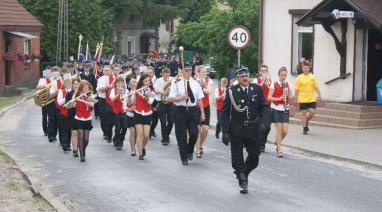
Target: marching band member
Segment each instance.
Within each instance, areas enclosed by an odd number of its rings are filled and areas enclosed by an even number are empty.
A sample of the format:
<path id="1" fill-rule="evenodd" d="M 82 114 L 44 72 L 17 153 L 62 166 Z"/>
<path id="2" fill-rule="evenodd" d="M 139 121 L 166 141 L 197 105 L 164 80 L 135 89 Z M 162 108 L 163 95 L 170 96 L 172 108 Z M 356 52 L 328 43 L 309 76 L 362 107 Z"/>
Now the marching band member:
<path id="1" fill-rule="evenodd" d="M 223 102 L 226 95 L 227 88 L 228 84 L 228 78 L 221 78 L 220 84 L 219 85 L 217 89 L 216 87 L 215 94 L 216 105 L 217 115 L 217 121 L 215 135 L 216 139 L 219 139 L 221 130 L 221 119 L 220 121 L 222 106 L 223 108 Z"/>
<path id="2" fill-rule="evenodd" d="M 253 81 L 253 83 L 258 84 L 262 89 L 265 100 L 266 109 L 270 111 L 270 105 L 271 103 L 268 98 L 269 91 L 271 84 L 272 86 L 272 81 L 269 75 L 269 71 L 268 66 L 262 64 L 259 68 L 259 74 Z M 265 151 L 265 145 L 267 141 L 268 137 L 269 134 L 271 130 L 271 125 L 267 126 L 266 131 L 261 135 L 260 142 L 261 146 L 260 147 L 260 151 L 263 152 Z M 263 117 L 270 120 L 269 121 L 268 123 L 271 123 L 271 117 Z M 272 113 L 267 113 L 270 114 Z"/>
<path id="3" fill-rule="evenodd" d="M 48 105 L 48 138 L 49 142 L 52 142 L 57 140 L 56 135 L 57 137 L 58 123 L 58 111 L 57 96 L 59 89 L 62 85 L 62 81 L 61 76 L 56 79 L 51 80 L 50 95 L 55 98 L 54 104 L 52 104 Z M 63 73 L 59 67 L 56 66 L 51 69 L 52 73 L 58 73 L 62 74 Z"/>
<path id="4" fill-rule="evenodd" d="M 109 89 L 111 88 L 111 84 L 113 81 L 113 75 L 111 74 L 111 70 L 110 66 L 104 66 L 103 69 L 103 75 L 102 77 L 98 79 L 97 86 L 97 91 L 99 99 L 98 103 L 100 108 L 100 118 L 101 126 L 103 133 L 103 137 L 110 143 L 111 141 L 112 133 L 111 129 L 109 129 L 108 125 L 108 121 L 107 114 L 111 115 L 107 112 L 111 111 L 111 108 L 107 102 L 108 96 L 107 94 Z"/>
<path id="5" fill-rule="evenodd" d="M 50 66 L 47 66 L 45 70 L 43 72 L 43 77 L 39 79 L 39 81 L 36 87 L 36 90 L 49 89 L 49 87 L 48 87 L 51 81 L 49 77 L 50 76 L 51 68 Z M 46 106 L 41 108 L 42 110 L 42 124 L 44 135 L 44 136 L 48 136 L 48 106 Z"/>
<path id="6" fill-rule="evenodd" d="M 59 106 L 59 126 L 58 124 L 59 132 L 59 140 L 64 152 L 68 151 L 71 151 L 70 144 L 70 129 L 68 119 L 68 110 L 67 108 L 62 106 L 65 104 L 66 97 L 69 92 L 71 92 L 72 86 L 72 78 L 70 74 L 69 76 L 65 76 L 64 81 L 64 83 L 59 91 L 57 95 L 57 102 Z"/>
<path id="7" fill-rule="evenodd" d="M 278 157 L 283 157 L 282 150 L 282 142 L 286 136 L 288 131 L 289 115 L 289 105 L 288 100 L 291 96 L 291 94 L 288 82 L 286 82 L 287 73 L 287 69 L 285 67 L 281 67 L 278 73 L 280 79 L 271 85 L 268 98 L 271 102 L 272 117 L 272 121 L 275 125 L 276 129 L 276 151 Z"/>
<path id="8" fill-rule="evenodd" d="M 75 95 L 76 107 L 75 105 L 76 112 L 75 116 L 76 124 L 78 131 L 78 142 L 80 154 L 81 162 L 85 162 L 86 149 L 88 145 L 89 141 L 89 135 L 90 131 L 93 127 L 92 126 L 92 117 L 91 112 L 94 105 L 94 99 L 92 95 L 92 87 L 89 82 L 85 80 L 81 80 L 81 81 Z"/>
<path id="9" fill-rule="evenodd" d="M 173 105 L 169 100 L 168 96 L 169 96 L 170 87 L 171 83 L 170 74 L 170 69 L 168 68 L 163 68 L 161 73 L 162 77 L 156 80 L 155 84 L 154 85 L 155 90 L 157 93 L 156 98 L 159 102 L 159 107 L 158 111 L 161 124 L 161 129 L 162 141 L 161 141 L 163 145 L 168 145 L 170 142 L 169 134 L 170 136 L 173 125 L 173 121 L 171 113 L 173 112 L 173 108 L 172 110 Z"/>
<path id="10" fill-rule="evenodd" d="M 97 80 L 93 72 L 93 71 L 90 70 L 90 65 L 92 64 L 86 63 L 85 63 L 83 67 L 83 71 L 79 73 L 82 80 L 86 80 L 92 85 L 93 89 L 94 89 L 96 89 L 97 85 Z M 99 111 L 98 102 L 94 107 L 94 113 L 96 118 L 100 117 L 99 116 Z M 92 91 L 94 92 L 92 93 L 96 93 L 95 90 Z"/>
<path id="11" fill-rule="evenodd" d="M 206 76 L 206 71 L 204 65 L 200 65 L 196 67 L 197 80 L 201 86 L 204 96 L 202 99 L 202 101 L 204 109 L 205 116 L 205 120 L 201 121 L 200 124 L 200 128 L 198 138 L 196 145 L 196 158 L 201 158 L 203 154 L 203 145 L 207 137 L 209 129 L 210 121 L 210 107 L 209 96 L 211 92 L 213 84 L 213 82 L 210 78 Z"/>
<path id="12" fill-rule="evenodd" d="M 137 86 L 137 82 L 135 79 L 131 79 L 129 83 L 129 89 L 128 94 L 132 94 L 124 98 L 123 105 L 123 106 L 125 110 L 127 118 L 127 128 L 129 128 L 130 132 L 129 136 L 131 156 L 135 156 L 136 154 L 135 148 L 136 144 L 136 132 L 135 125 L 134 112 L 136 103 L 135 99 L 135 95 L 133 95 L 135 91 Z"/>
<path id="13" fill-rule="evenodd" d="M 151 140 L 151 137 L 156 137 L 155 129 L 158 123 L 159 117 L 158 113 L 158 109 L 155 107 L 156 108 L 152 108 L 153 112 L 152 117 L 152 124 L 151 124 L 149 137 Z M 155 75 L 155 71 L 153 67 L 149 66 L 147 69 L 147 73 L 151 79 L 151 85 L 153 85 L 154 86 L 156 81 L 157 80 Z M 155 96 L 156 101 L 158 101 L 159 103 L 160 99 L 158 97 L 158 95 Z M 153 87 L 156 94 L 158 94 L 155 88 L 155 87 Z"/>
<path id="14" fill-rule="evenodd" d="M 175 130 L 177 141 L 178 141 L 180 157 L 183 165 L 188 165 L 188 161 L 193 159 L 193 153 L 195 145 L 198 135 L 198 126 L 200 122 L 205 120 L 204 108 L 201 100 L 204 96 L 202 89 L 199 83 L 191 77 L 192 67 L 187 65 L 182 71 L 183 75 L 182 79 L 179 79 L 172 84 L 170 89 L 170 93 L 169 97 L 176 107 L 175 122 Z M 199 112 L 195 105 L 197 103 L 199 106 Z M 187 143 L 187 130 L 189 139 Z"/>
<path id="15" fill-rule="evenodd" d="M 119 76 L 114 80 L 113 84 L 113 88 L 110 93 L 110 98 L 113 103 L 113 108 L 112 106 L 114 120 L 115 132 L 113 141 L 115 146 L 117 150 L 122 150 L 123 144 L 127 130 L 127 118 L 123 107 L 123 103 L 125 96 L 126 92 L 126 88 L 124 83 L 124 79 Z"/>
<path id="16" fill-rule="evenodd" d="M 65 103 L 63 107 L 65 107 L 68 111 L 68 121 L 71 134 L 70 137 L 73 150 L 73 157 L 78 157 L 78 139 L 77 124 L 75 118 L 75 112 L 76 114 L 75 105 L 75 98 L 74 94 L 77 90 L 80 83 L 80 79 L 76 78 L 74 78 L 72 84 L 72 90 L 66 94 Z"/>
<path id="17" fill-rule="evenodd" d="M 146 155 L 146 149 L 145 147 L 148 142 L 149 138 L 150 128 L 152 120 L 152 112 L 151 105 L 154 101 L 154 95 L 153 89 L 151 83 L 151 79 L 148 74 L 143 74 L 138 82 L 137 89 L 144 89 L 142 90 L 136 92 L 135 96 L 136 104 L 134 112 L 135 124 L 137 138 L 136 140 L 138 148 L 139 160 L 144 160 L 144 156 Z M 145 89 L 142 88 L 146 87 Z"/>

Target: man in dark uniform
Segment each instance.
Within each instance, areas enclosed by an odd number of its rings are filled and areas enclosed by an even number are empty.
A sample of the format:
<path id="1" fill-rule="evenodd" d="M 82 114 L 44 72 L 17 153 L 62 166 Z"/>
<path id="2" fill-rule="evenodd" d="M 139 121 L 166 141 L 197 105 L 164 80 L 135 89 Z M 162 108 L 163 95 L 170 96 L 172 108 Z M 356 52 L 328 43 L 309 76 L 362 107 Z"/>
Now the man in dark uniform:
<path id="1" fill-rule="evenodd" d="M 258 165 L 260 152 L 259 134 L 264 130 L 265 123 L 262 117 L 265 117 L 267 112 L 263 94 L 261 87 L 255 84 L 250 83 L 248 68 L 240 68 L 235 72 L 238 84 L 230 88 L 224 101 L 221 116 L 223 135 L 222 140 L 225 145 L 231 144 L 231 152 L 232 166 L 238 180 L 240 189 L 240 193 L 246 194 L 248 185 L 248 177 L 251 171 L 255 169 Z M 249 154 L 244 161 L 243 150 L 244 146 Z"/>

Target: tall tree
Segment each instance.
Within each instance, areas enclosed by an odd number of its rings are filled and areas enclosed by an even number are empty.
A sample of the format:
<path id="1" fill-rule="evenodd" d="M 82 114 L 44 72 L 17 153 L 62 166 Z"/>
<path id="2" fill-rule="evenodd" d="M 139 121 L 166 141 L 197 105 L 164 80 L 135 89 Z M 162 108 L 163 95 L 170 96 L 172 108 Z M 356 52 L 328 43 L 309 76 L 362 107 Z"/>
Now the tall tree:
<path id="1" fill-rule="evenodd" d="M 226 35 L 230 28 L 239 24 L 247 27 L 251 32 L 253 38 L 248 47 L 241 51 L 241 64 L 248 66 L 251 70 L 255 70 L 257 66 L 257 45 L 256 38 L 258 30 L 258 0 L 230 0 L 230 3 L 234 2 L 230 10 L 220 10 L 219 8 L 215 7 L 209 12 L 206 15 L 202 16 L 198 22 L 191 22 L 180 25 L 177 30 L 177 37 L 178 41 L 193 47 L 203 49 L 206 51 L 209 58 L 213 58 L 212 64 L 217 71 L 219 76 L 225 76 L 227 68 L 234 66 L 237 62 L 237 50 L 231 49 L 226 40 Z"/>

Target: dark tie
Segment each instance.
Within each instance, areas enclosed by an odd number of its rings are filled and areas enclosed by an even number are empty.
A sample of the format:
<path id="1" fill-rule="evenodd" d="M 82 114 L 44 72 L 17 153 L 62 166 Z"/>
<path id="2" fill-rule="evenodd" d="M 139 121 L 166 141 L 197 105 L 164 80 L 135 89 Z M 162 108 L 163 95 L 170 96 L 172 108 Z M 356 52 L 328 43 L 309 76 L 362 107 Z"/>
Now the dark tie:
<path id="1" fill-rule="evenodd" d="M 195 102 L 195 98 L 191 88 L 190 85 L 189 81 L 187 81 L 187 92 L 190 100 L 192 104 Z"/>

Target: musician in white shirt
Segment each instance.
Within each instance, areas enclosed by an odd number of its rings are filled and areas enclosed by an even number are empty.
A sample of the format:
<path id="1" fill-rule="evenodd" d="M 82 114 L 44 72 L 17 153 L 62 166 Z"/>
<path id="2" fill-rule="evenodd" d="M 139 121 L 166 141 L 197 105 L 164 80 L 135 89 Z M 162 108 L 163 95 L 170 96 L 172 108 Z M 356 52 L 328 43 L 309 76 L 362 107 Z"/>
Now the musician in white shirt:
<path id="1" fill-rule="evenodd" d="M 101 127 L 103 132 L 104 139 L 108 138 L 107 137 L 107 133 L 106 118 L 105 113 L 106 115 L 105 109 L 106 111 L 106 92 L 113 87 L 111 85 L 109 82 L 109 75 L 111 74 L 111 70 L 110 66 L 104 66 L 103 69 L 103 76 L 98 79 L 97 84 L 97 89 L 96 87 L 99 103 L 98 101 L 99 106 L 100 116 Z"/>
<path id="2" fill-rule="evenodd" d="M 157 108 L 153 108 L 152 120 L 152 124 L 151 124 L 149 137 L 151 140 L 151 137 L 156 137 L 155 129 L 158 123 L 159 115 L 158 110 Z M 156 95 L 158 94 L 156 91 L 154 86 L 156 81 L 157 80 L 155 75 L 155 71 L 153 67 L 149 66 L 150 67 L 147 67 L 146 73 L 148 74 L 151 80 L 151 84 L 154 88 L 154 91 Z M 158 101 L 157 96 L 154 98 Z"/>
<path id="3" fill-rule="evenodd" d="M 175 122 L 175 129 L 176 137 L 178 142 L 181 160 L 183 165 L 188 165 L 188 161 L 193 159 L 193 155 L 195 144 L 197 140 L 198 134 L 198 126 L 200 122 L 205 120 L 204 110 L 202 101 L 201 101 L 204 96 L 202 89 L 199 83 L 195 80 L 191 78 L 192 67 L 187 65 L 182 71 L 183 75 L 183 79 L 178 80 L 171 85 L 169 97 L 176 107 Z M 189 141 L 187 143 L 187 130 L 188 132 Z M 197 103 L 199 106 L 199 111 L 196 107 Z"/>

